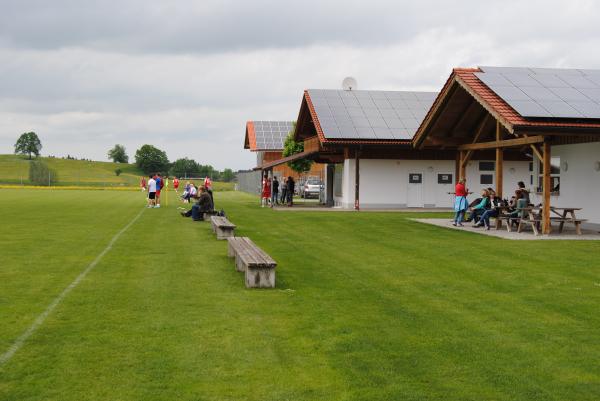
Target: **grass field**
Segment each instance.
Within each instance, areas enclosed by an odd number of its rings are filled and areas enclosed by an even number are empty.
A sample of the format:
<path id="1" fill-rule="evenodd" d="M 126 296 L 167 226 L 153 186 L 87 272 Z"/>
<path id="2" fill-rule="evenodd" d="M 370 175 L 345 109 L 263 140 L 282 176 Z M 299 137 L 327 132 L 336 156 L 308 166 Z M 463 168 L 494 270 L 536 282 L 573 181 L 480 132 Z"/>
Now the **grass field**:
<path id="1" fill-rule="evenodd" d="M 50 168 L 57 173 L 58 181 L 52 185 L 63 186 L 74 186 L 115 187 L 139 187 L 141 177 L 146 175 L 133 164 L 125 164 L 108 162 L 76 160 L 40 157 Z M 30 162 L 26 157 L 19 155 L 0 155 L 0 184 L 12 184 L 29 185 L 29 166 Z M 233 183 L 213 182 L 214 190 L 233 190 Z M 118 167 L 123 172 L 118 176 L 114 173 Z"/>
<path id="2" fill-rule="evenodd" d="M 0 356 L 12 345 L 78 275 L 106 249 L 104 257 L 55 308 L 9 360 L 0 366 L 0 401 L 51 400 L 581 400 L 600 399 L 600 241 L 541 241 L 524 243 L 447 230 L 410 221 L 418 214 L 386 213 L 285 212 L 259 208 L 255 197 L 233 192 L 215 193 L 216 207 L 223 207 L 242 235 L 248 235 L 278 261 L 276 290 L 247 290 L 226 254 L 226 242 L 216 241 L 208 225 L 179 217 L 173 203 L 160 209 L 143 209 L 143 195 L 137 192 L 0 190 L 0 210 L 4 210 L 0 272 Z M 141 212 L 141 217 L 106 251 L 111 239 Z"/>

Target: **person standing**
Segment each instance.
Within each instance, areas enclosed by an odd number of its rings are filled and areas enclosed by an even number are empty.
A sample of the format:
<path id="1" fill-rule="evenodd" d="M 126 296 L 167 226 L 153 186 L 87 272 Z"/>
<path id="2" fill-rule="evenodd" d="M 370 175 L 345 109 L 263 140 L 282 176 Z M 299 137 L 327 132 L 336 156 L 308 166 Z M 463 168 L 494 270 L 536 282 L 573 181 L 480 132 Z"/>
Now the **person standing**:
<path id="1" fill-rule="evenodd" d="M 142 191 L 146 191 L 146 185 L 147 185 L 146 181 L 145 176 L 142 176 L 140 184 L 141 185 L 141 189 Z"/>
<path id="2" fill-rule="evenodd" d="M 280 202 L 281 204 L 285 204 L 287 201 L 287 179 L 285 176 L 281 185 L 281 189 Z"/>
<path id="3" fill-rule="evenodd" d="M 272 189 L 271 207 L 272 207 L 276 204 L 279 204 L 279 198 L 278 200 L 279 190 L 279 182 L 276 176 L 273 176 Z"/>
<path id="4" fill-rule="evenodd" d="M 267 174 L 263 178 L 262 185 L 261 206 L 261 207 L 270 206 L 271 196 L 271 186 L 270 181 Z"/>
<path id="5" fill-rule="evenodd" d="M 160 209 L 160 197 L 161 191 L 164 185 L 164 181 L 162 178 L 160 173 L 157 173 L 155 177 L 156 185 L 156 203 L 155 207 Z"/>
<path id="6" fill-rule="evenodd" d="M 293 199 L 295 188 L 295 182 L 292 176 L 289 176 L 287 180 L 287 203 L 289 207 L 293 206 Z"/>
<path id="7" fill-rule="evenodd" d="M 173 186 L 176 193 L 178 192 L 179 183 L 179 179 L 176 177 L 174 177 L 173 182 Z"/>
<path id="8" fill-rule="evenodd" d="M 205 187 L 206 191 L 209 195 L 214 205 L 213 191 L 212 188 L 212 181 L 209 176 L 206 176 L 204 180 L 203 186 Z"/>
<path id="9" fill-rule="evenodd" d="M 468 191 L 465 186 L 466 180 L 463 178 L 461 178 L 455 187 L 455 202 L 454 206 L 455 214 L 453 225 L 456 226 L 463 226 L 462 222 L 464 219 L 465 213 L 468 207 L 467 196 Z"/>
<path id="10" fill-rule="evenodd" d="M 150 208 L 155 207 L 156 201 L 156 182 L 152 175 L 149 176 L 148 185 L 148 203 L 147 207 Z"/>

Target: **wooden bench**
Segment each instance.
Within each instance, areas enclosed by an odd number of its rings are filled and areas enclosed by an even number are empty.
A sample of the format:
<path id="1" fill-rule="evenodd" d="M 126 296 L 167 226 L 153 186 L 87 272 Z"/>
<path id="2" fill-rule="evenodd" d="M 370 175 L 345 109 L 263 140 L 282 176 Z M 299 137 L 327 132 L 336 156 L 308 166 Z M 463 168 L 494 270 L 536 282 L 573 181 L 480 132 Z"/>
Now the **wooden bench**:
<path id="1" fill-rule="evenodd" d="M 551 222 L 559 222 L 559 233 L 562 233 L 564 226 L 565 223 L 569 223 L 574 225 L 575 227 L 576 232 L 578 235 L 582 235 L 581 228 L 581 223 L 585 222 L 588 220 L 586 219 L 577 219 L 565 217 L 565 218 L 556 217 L 552 217 L 550 218 Z"/>
<path id="2" fill-rule="evenodd" d="M 237 271 L 245 273 L 245 284 L 247 288 L 275 288 L 275 269 L 277 264 L 274 260 L 247 237 L 228 237 L 228 257 L 235 257 L 235 266 Z"/>
<path id="3" fill-rule="evenodd" d="M 213 232 L 216 234 L 218 240 L 223 240 L 234 236 L 234 231 L 236 227 L 234 224 L 227 220 L 227 218 L 222 216 L 211 216 L 211 223 Z"/>

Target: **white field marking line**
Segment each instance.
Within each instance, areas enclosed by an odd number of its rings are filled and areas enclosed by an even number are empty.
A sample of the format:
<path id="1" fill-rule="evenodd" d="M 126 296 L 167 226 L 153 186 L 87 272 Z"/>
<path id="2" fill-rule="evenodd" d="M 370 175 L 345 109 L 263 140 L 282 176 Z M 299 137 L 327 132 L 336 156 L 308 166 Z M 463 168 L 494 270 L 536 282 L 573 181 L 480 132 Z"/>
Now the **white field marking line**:
<path id="1" fill-rule="evenodd" d="M 128 230 L 139 218 L 146 208 L 144 208 L 122 229 L 114 236 L 103 251 L 75 278 L 73 282 L 69 284 L 35 320 L 32 324 L 13 344 L 7 351 L 0 356 L 0 366 L 6 364 L 23 345 L 30 336 L 42 325 L 45 320 L 68 294 L 71 290 L 75 288 L 97 264 L 105 254 L 109 252 L 114 244 L 124 232 Z"/>

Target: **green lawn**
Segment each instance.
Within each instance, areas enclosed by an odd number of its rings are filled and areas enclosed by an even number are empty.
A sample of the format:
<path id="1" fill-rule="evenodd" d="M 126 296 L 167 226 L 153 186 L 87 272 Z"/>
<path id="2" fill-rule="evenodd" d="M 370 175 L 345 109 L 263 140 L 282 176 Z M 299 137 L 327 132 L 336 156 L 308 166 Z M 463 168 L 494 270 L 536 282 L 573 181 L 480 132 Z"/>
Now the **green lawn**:
<path id="1" fill-rule="evenodd" d="M 249 236 L 278 261 L 276 290 L 245 290 L 242 278 L 226 255 L 226 242 L 216 240 L 208 225 L 179 217 L 174 201 L 160 209 L 143 209 L 142 215 L 119 239 L 80 284 L 71 291 L 8 362 L 0 366 L 0 400 L 391 400 L 599 400 L 600 388 L 600 241 L 508 241 L 419 224 L 408 219 L 425 215 L 394 213 L 279 212 L 259 207 L 256 197 L 232 192 L 217 192 L 214 198 L 238 227 L 237 234 Z M 142 210 L 144 196 L 138 192 L 0 190 L 0 210 L 5 211 L 0 239 L 0 354 L 4 353 L 62 291 L 106 248 L 112 238 Z"/>
<path id="2" fill-rule="evenodd" d="M 39 159 L 45 162 L 58 176 L 58 181 L 53 183 L 54 186 L 115 187 L 140 187 L 141 176 L 147 176 L 140 169 L 133 164 L 65 159 L 57 158 L 40 157 Z M 30 162 L 26 156 L 16 155 L 0 155 L 0 184 L 7 184 L 30 185 L 29 176 L 29 168 Z M 230 182 L 213 182 L 214 190 L 232 190 L 234 184 Z M 115 172 L 116 168 L 123 171 L 118 177 Z M 201 181 L 193 180 L 197 185 L 201 185 Z"/>

